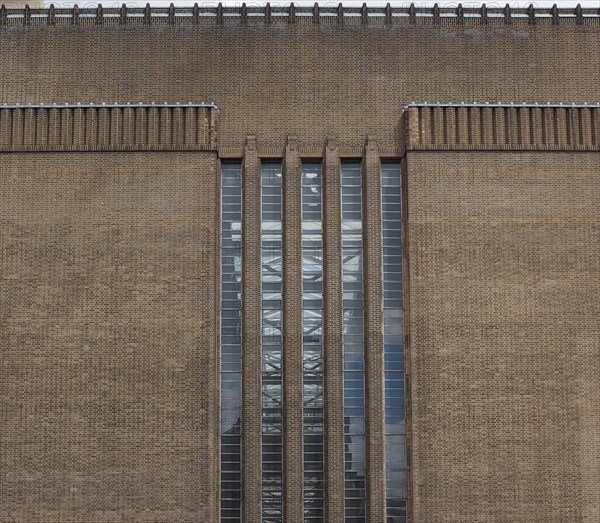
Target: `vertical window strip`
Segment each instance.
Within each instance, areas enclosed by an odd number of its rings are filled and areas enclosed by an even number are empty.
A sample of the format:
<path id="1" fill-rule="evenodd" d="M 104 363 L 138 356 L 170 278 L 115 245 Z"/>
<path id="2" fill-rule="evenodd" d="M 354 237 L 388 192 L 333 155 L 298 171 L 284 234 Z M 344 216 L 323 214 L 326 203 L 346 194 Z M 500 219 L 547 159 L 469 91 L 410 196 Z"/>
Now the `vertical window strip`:
<path id="1" fill-rule="evenodd" d="M 262 523 L 282 523 L 283 519 L 282 418 L 283 381 L 282 376 L 283 349 L 282 315 L 282 162 L 263 162 L 261 168 L 261 246 L 262 264 L 261 281 L 262 303 L 262 369 L 261 373 L 262 383 Z"/>
<path id="2" fill-rule="evenodd" d="M 241 363 L 242 354 L 241 331 L 242 241 L 241 231 L 242 209 L 242 169 L 241 162 L 224 162 L 221 166 L 221 338 L 221 361 L 220 376 L 221 380 L 220 401 L 220 450 L 221 470 L 220 485 L 221 523 L 241 523 L 241 418 L 242 408 L 241 385 Z"/>
<path id="3" fill-rule="evenodd" d="M 406 431 L 404 369 L 403 304 L 402 243 L 401 170 L 400 162 L 382 162 L 381 173 L 383 249 L 384 332 L 385 424 L 386 458 L 386 485 L 387 523 L 407 523 L 407 495 L 406 484 L 407 474 L 406 451 Z"/>
<path id="4" fill-rule="evenodd" d="M 366 519 L 365 476 L 365 402 L 364 345 L 363 255 L 362 198 L 362 161 L 342 161 L 341 168 L 342 280 L 343 304 L 344 411 L 345 465 L 345 523 L 364 523 Z"/>
<path id="5" fill-rule="evenodd" d="M 303 311 L 303 446 L 304 483 L 303 488 L 304 523 L 324 523 L 324 464 L 323 460 L 324 436 L 323 383 L 323 251 L 322 208 L 322 166 L 320 161 L 302 161 L 302 277 Z"/>

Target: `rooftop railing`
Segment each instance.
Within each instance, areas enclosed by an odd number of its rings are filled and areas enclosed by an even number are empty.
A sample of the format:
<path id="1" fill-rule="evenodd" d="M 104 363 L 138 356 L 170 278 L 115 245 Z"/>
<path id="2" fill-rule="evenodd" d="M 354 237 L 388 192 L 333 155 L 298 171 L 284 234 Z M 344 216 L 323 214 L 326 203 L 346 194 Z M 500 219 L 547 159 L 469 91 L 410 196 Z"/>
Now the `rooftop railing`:
<path id="1" fill-rule="evenodd" d="M 600 9 L 582 8 L 580 4 L 571 9 L 558 8 L 556 4 L 551 8 L 535 8 L 532 3 L 528 8 L 511 8 L 508 4 L 503 8 L 489 8 L 484 4 L 479 8 L 464 8 L 461 3 L 455 8 L 434 6 L 430 8 L 416 7 L 413 3 L 408 7 L 392 7 L 389 3 L 384 7 L 344 7 L 341 3 L 336 7 L 327 6 L 297 7 L 293 3 L 288 6 L 272 6 L 268 3 L 262 7 L 249 6 L 244 3 L 239 7 L 225 7 L 220 3 L 216 6 L 201 6 L 196 3 L 191 7 L 176 7 L 172 4 L 167 8 L 158 7 L 132 8 L 123 4 L 121 8 L 105 8 L 100 4 L 93 8 L 81 8 L 77 4 L 72 8 L 56 8 L 52 5 L 43 9 L 31 9 L 28 5 L 21 9 L 7 9 L 3 4 L 0 10 L 0 26 L 76 26 L 121 25 L 125 26 L 200 25 L 211 26 L 288 24 L 305 25 L 483 25 L 519 25 L 550 24 L 600 25 Z"/>

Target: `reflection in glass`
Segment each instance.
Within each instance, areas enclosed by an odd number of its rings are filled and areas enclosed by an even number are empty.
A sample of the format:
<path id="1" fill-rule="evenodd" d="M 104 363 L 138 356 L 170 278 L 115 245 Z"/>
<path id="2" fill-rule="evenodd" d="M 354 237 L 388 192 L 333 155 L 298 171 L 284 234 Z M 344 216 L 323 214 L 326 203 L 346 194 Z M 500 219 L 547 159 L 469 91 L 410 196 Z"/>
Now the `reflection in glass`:
<path id="1" fill-rule="evenodd" d="M 362 198 L 362 162 L 353 161 L 342 161 L 341 169 L 342 245 L 341 261 L 342 265 L 344 388 L 345 474 L 345 523 L 364 523 L 366 519 L 365 510 L 365 467 L 364 354 L 363 323 L 364 314 L 363 283 Z"/>
<path id="2" fill-rule="evenodd" d="M 242 237 L 241 232 L 242 192 L 242 171 L 241 162 L 235 162 L 223 162 L 221 166 L 221 348 L 221 387 L 220 418 L 221 456 L 220 499 L 221 507 L 220 519 L 222 523 L 241 523 L 241 322 Z"/>
<path id="3" fill-rule="evenodd" d="M 282 189 L 282 165 L 280 161 L 264 162 L 261 167 L 261 207 L 262 231 L 261 236 L 262 270 L 261 281 L 262 291 L 262 335 L 261 339 L 262 365 L 262 523 L 282 523 L 283 519 L 282 433 L 283 426 L 282 413 L 283 389 L 282 374 Z"/>
<path id="4" fill-rule="evenodd" d="M 321 162 L 305 161 L 302 165 L 302 282 L 303 304 L 303 416 L 304 510 L 304 523 L 324 523 L 323 506 L 324 499 L 323 480 L 324 472 L 323 463 L 323 433 L 324 429 L 323 390 L 323 361 L 322 357 L 323 317 L 322 311 L 323 303 L 323 263 Z"/>
<path id="5" fill-rule="evenodd" d="M 404 357 L 402 268 L 401 189 L 401 174 L 399 162 L 384 162 L 381 166 L 382 204 L 383 256 L 384 325 L 385 435 L 386 443 L 387 523 L 405 523 L 407 518 L 406 513 L 406 433 L 404 371 Z"/>

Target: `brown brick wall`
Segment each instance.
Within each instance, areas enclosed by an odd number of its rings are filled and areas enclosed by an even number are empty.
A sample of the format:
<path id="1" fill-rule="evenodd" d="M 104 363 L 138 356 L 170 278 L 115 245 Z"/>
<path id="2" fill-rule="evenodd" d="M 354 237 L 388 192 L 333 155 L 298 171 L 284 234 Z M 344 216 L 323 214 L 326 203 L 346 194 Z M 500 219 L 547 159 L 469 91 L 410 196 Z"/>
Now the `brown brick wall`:
<path id="1" fill-rule="evenodd" d="M 599 153 L 556 153 L 418 152 L 408 152 L 406 180 L 408 257 L 410 264 L 410 328 L 412 506 L 414 521 L 463 521 L 592 522 L 600 521 L 600 323 L 600 191 Z"/>
<path id="2" fill-rule="evenodd" d="M 367 132 L 376 133 L 380 147 L 396 147 L 400 134 L 401 105 L 412 101 L 477 102 L 600 102 L 597 87 L 600 82 L 600 43 L 598 19 L 590 19 L 586 25 L 577 26 L 571 18 L 554 27 L 548 19 L 533 26 L 521 22 L 510 25 L 392 25 L 264 25 L 143 27 L 3 27 L 0 31 L 0 71 L 0 102 L 36 103 L 157 101 L 214 102 L 221 108 L 220 147 L 242 149 L 247 134 L 256 134 L 263 146 L 281 146 L 288 134 L 295 134 L 300 142 L 321 147 L 329 133 L 337 134 L 340 146 L 361 146 Z"/>
<path id="3" fill-rule="evenodd" d="M 20 105 L 0 105 L 0 150 L 11 151 L 39 151 L 43 150 L 60 151 L 155 150 L 211 150 L 216 148 L 216 133 L 218 109 L 212 106 L 186 104 L 167 105 L 135 104 L 85 105 L 68 103 L 61 106 L 45 105 L 24 107 Z"/>
<path id="4" fill-rule="evenodd" d="M 303 516 L 303 366 L 302 344 L 303 336 L 302 317 L 302 241 L 301 218 L 301 180 L 302 168 L 295 137 L 289 137 L 286 147 L 283 176 L 283 326 L 283 397 L 284 401 L 283 436 L 283 445 L 284 521 L 291 523 L 301 523 Z"/>
<path id="5" fill-rule="evenodd" d="M 554 150 L 575 151 L 596 151 L 600 149 L 600 105 L 591 106 L 587 104 L 570 106 L 550 105 L 545 106 L 516 104 L 512 105 L 442 105 L 428 106 L 411 104 L 403 114 L 405 125 L 405 147 L 410 150 L 529 150 L 550 151 Z"/>
<path id="6" fill-rule="evenodd" d="M 364 257 L 363 277 L 364 285 L 364 305 L 365 386 L 366 474 L 367 504 L 367 516 L 370 521 L 385 521 L 385 502 L 386 490 L 385 459 L 383 353 L 383 288 L 382 279 L 383 273 L 382 258 L 381 183 L 380 173 L 381 167 L 377 144 L 373 136 L 367 136 L 363 160 L 363 200 Z"/>
<path id="7" fill-rule="evenodd" d="M 3 453 L 0 513 L 7 521 L 216 521 L 218 390 L 216 368 L 216 202 L 215 168 L 203 154 L 148 153 L 130 154 L 2 154 L 2 206 L 3 286 L 23 285 L 21 291 L 2 292 L 7 357 L 0 386 L 4 402 L 0 447 Z M 412 399 L 415 403 L 411 461 L 415 521 L 598 521 L 598 375 L 597 224 L 589 216 L 598 214 L 597 167 L 586 153 L 494 153 L 409 152 L 408 175 L 410 291 Z M 327 136 L 336 136 L 339 158 L 365 156 L 365 228 L 367 351 L 370 523 L 382 523 L 383 507 L 382 358 L 378 154 L 400 156 L 403 145 L 402 105 L 412 101 L 599 102 L 600 43 L 598 19 L 529 22 L 524 19 L 473 25 L 467 20 L 363 25 L 357 16 L 318 25 L 298 16 L 298 23 L 224 21 L 223 25 L 150 25 L 97 25 L 13 26 L 0 28 L 0 103 L 152 102 L 215 102 L 219 107 L 219 155 L 242 157 L 247 134 L 257 135 L 257 150 L 247 167 L 261 155 L 284 158 L 285 284 L 286 521 L 294 523 L 301 518 L 302 449 L 299 154 L 322 158 Z M 470 109 L 435 109 L 422 120 L 433 134 L 423 147 L 439 148 L 440 129 L 453 130 L 458 145 L 498 145 L 496 124 L 509 131 L 504 143 L 544 143 L 543 125 L 563 148 L 570 136 L 563 117 L 530 127 L 542 117 L 537 109 L 518 125 L 509 111 L 470 119 Z M 572 122 L 582 129 L 580 145 L 598 144 L 599 120 L 584 110 Z M 334 347 L 337 324 L 326 320 L 326 375 L 335 378 L 339 362 Z M 244 443 L 246 451 L 257 446 L 256 379 L 243 389 L 255 401 L 244 406 L 253 439 Z M 104 125 L 104 143 L 94 132 L 93 117 L 78 141 L 107 148 L 117 127 Z M 117 268 L 132 263 L 143 288 L 130 305 L 126 275 Z M 148 145 L 154 149 L 167 128 L 178 129 L 175 113 L 154 126 Z M 257 282 L 245 280 L 247 313 L 256 317 Z M 39 291 L 46 301 L 33 307 L 31 271 L 46 279 Z M 65 280 L 91 287 L 78 307 Z M 256 520 L 258 485 L 247 482 L 245 496 Z M 326 250 L 336 241 L 336 221 L 325 216 Z M 81 348 L 90 339 L 88 355 L 72 361 L 64 347 Z M 164 298 L 155 285 L 174 285 L 173 280 L 185 290 Z M 94 326 L 99 311 L 105 311 L 118 327 Z M 335 306 L 337 286 L 326 284 L 326 310 Z M 27 109 L 16 129 L 27 146 Z M 252 344 L 245 363 L 246 376 L 259 354 Z M 340 493 L 329 491 L 332 514 L 340 510 Z M 376 137 L 377 149 L 364 150 L 365 135 Z M 256 234 L 257 207 L 245 209 Z M 342 478 L 331 467 L 326 489 Z M 243 457 L 246 467 L 259 461 L 257 454 Z M 121 339 L 133 351 L 128 358 L 118 346 Z M 74 263 L 60 265 L 63 248 Z M 137 227 L 129 227 L 127 215 L 135 212 Z M 28 437 L 35 455 L 21 450 Z M 23 230 L 30 214 L 37 228 Z M 245 327 L 246 343 L 258 338 Z M 328 420 L 335 420 L 335 409 L 327 407 Z M 205 132 L 214 148 L 214 129 Z"/>
<path id="8" fill-rule="evenodd" d="M 242 297 L 243 301 L 242 323 L 243 335 L 242 362 L 243 366 L 242 383 L 243 390 L 242 421 L 242 439 L 243 443 L 242 458 L 243 497 L 242 502 L 244 521 L 248 523 L 261 523 L 262 471 L 261 447 L 262 439 L 262 354 L 261 345 L 262 323 L 262 295 L 261 291 L 262 263 L 261 232 L 261 166 L 257 154 L 256 137 L 248 136 L 244 152 L 242 181 L 243 185 L 243 200 L 242 204 L 243 218 L 243 251 L 242 255 L 243 285 Z"/>
<path id="9" fill-rule="evenodd" d="M 343 521 L 345 484 L 344 479 L 344 406 L 342 280 L 341 247 L 341 164 L 336 140 L 330 136 L 324 151 L 323 182 L 323 243 L 324 327 L 324 369 L 325 449 L 325 515 L 327 521 Z"/>
<path id="10" fill-rule="evenodd" d="M 0 155 L 0 449 L 0 521 L 31 523 L 99 523 L 127 521 L 214 521 L 215 502 L 218 443 L 215 424 L 217 414 L 215 288 L 218 271 L 216 234 L 217 198 L 216 156 L 209 153 L 13 153 Z"/>

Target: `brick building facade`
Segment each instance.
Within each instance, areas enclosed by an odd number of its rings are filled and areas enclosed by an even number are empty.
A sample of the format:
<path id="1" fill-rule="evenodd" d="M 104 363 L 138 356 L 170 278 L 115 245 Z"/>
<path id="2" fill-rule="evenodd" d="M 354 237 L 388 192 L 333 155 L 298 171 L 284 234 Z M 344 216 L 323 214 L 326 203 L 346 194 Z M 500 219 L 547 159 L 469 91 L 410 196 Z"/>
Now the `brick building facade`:
<path id="1" fill-rule="evenodd" d="M 0 9 L 0 522 L 208 522 L 215 523 L 596 522 L 600 520 L 600 20 L 599 10 L 358 8 L 245 7 Z"/>

